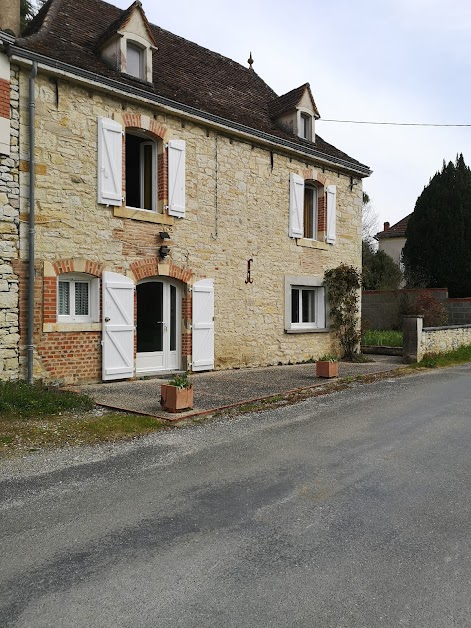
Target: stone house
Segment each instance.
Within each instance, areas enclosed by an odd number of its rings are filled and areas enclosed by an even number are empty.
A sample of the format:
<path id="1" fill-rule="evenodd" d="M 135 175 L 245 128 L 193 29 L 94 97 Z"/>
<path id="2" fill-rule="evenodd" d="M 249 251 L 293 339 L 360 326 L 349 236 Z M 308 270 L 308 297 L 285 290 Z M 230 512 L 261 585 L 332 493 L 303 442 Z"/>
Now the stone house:
<path id="1" fill-rule="evenodd" d="M 49 0 L 21 37 L 15 37 L 18 0 L 7 0 L 12 9 L 0 18 L 0 291 L 0 378 L 26 377 L 67 383 L 128 378 L 184 369 L 194 371 L 299 362 L 335 350 L 323 284 L 325 271 L 343 262 L 361 267 L 362 180 L 371 170 L 317 136 L 315 125 L 319 114 L 308 83 L 279 97 L 254 71 L 251 58 L 247 68 L 149 23 L 139 0 L 124 11 L 99 0 Z"/>

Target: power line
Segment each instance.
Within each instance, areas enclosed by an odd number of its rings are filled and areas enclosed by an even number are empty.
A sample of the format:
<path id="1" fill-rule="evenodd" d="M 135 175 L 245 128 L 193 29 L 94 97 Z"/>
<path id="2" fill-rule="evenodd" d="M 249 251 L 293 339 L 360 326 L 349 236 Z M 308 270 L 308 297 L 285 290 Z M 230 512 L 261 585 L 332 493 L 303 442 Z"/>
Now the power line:
<path id="1" fill-rule="evenodd" d="M 366 121 L 350 120 L 326 119 L 322 118 L 318 121 L 340 123 L 358 124 L 369 125 L 379 125 L 402 126 L 407 126 L 430 127 L 471 127 L 471 123 L 467 124 L 450 124 L 428 123 L 413 123 L 391 122 Z"/>

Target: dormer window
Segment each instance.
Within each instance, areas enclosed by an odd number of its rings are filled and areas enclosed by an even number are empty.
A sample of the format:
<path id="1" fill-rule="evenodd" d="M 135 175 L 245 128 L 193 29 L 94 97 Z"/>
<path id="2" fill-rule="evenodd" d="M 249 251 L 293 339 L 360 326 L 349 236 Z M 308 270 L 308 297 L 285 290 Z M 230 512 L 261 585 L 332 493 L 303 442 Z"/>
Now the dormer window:
<path id="1" fill-rule="evenodd" d="M 312 116 L 306 113 L 301 113 L 301 120 L 300 137 L 311 141 L 312 137 Z"/>
<path id="2" fill-rule="evenodd" d="M 126 73 L 137 78 L 141 79 L 145 78 L 144 72 L 145 68 L 144 53 L 144 49 L 129 41 L 127 43 L 126 66 Z"/>

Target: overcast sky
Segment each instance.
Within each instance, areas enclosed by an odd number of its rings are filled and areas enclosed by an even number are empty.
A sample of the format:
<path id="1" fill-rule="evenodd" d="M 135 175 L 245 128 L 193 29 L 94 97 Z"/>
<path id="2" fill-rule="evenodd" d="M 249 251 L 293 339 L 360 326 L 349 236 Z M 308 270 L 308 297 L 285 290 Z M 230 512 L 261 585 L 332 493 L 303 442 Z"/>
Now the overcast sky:
<path id="1" fill-rule="evenodd" d="M 298 0 L 240 0 L 236 3 L 223 0 L 181 0 L 177 3 L 141 0 L 149 21 L 245 65 L 251 50 L 254 60 L 254 70 L 280 95 L 309 81 L 321 118 L 316 124 L 316 130 L 324 139 L 370 167 L 373 173 L 364 183 L 364 189 L 370 195 L 381 228 L 384 220 L 393 224 L 411 212 L 420 193 L 445 160 L 454 160 L 457 153 L 462 152 L 467 164 L 471 166 L 471 128 L 379 126 L 328 122 L 329 119 L 363 121 L 450 124 L 471 124 L 471 2 L 467 0 L 341 0 L 309 2 Z M 111 0 L 112 4 L 126 9 L 130 0 Z"/>

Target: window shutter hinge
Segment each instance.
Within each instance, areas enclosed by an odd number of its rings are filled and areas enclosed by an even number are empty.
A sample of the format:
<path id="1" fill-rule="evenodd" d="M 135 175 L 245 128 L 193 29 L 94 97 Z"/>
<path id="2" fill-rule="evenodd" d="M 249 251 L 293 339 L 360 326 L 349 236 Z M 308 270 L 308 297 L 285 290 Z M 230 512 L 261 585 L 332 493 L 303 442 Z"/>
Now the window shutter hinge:
<path id="1" fill-rule="evenodd" d="M 164 205 L 163 208 L 165 210 L 169 210 L 169 205 Z"/>

